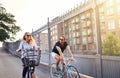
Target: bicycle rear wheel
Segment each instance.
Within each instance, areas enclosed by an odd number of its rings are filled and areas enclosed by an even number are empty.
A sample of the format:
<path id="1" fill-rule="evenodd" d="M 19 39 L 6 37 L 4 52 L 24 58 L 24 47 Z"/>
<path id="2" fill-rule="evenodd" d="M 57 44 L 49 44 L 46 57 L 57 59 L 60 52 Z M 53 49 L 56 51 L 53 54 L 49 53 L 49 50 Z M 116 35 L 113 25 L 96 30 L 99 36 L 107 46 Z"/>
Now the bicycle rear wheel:
<path id="1" fill-rule="evenodd" d="M 50 70 L 52 78 L 61 78 L 59 74 L 56 73 L 56 65 L 54 64 L 51 65 L 51 70 Z"/>
<path id="2" fill-rule="evenodd" d="M 80 75 L 77 69 L 73 66 L 69 66 L 67 71 L 66 74 L 66 78 L 80 78 Z"/>

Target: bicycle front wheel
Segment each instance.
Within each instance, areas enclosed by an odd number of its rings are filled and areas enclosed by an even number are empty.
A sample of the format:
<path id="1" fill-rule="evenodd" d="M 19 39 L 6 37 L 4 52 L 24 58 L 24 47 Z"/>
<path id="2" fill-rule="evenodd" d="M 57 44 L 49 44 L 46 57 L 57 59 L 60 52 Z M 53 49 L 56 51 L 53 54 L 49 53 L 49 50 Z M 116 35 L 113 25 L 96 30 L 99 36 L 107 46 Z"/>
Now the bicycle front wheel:
<path id="1" fill-rule="evenodd" d="M 28 71 L 27 73 L 27 77 L 25 78 L 32 78 L 32 73 Z"/>
<path id="2" fill-rule="evenodd" d="M 54 64 L 51 65 L 51 70 L 50 70 L 52 78 L 60 78 L 59 74 L 56 73 L 56 65 Z"/>
<path id="3" fill-rule="evenodd" d="M 66 78 L 80 78 L 80 75 L 77 69 L 73 66 L 69 66 L 67 71 L 65 75 L 66 75 Z"/>

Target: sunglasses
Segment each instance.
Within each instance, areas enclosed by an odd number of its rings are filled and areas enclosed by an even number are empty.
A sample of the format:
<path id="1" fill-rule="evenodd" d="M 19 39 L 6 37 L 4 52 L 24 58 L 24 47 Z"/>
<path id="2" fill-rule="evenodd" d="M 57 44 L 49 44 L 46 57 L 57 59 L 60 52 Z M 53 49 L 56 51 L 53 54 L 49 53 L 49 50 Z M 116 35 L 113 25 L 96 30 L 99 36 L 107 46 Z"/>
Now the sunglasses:
<path id="1" fill-rule="evenodd" d="M 62 41 L 65 39 L 60 39 Z"/>
<path id="2" fill-rule="evenodd" d="M 30 37 L 32 35 L 27 35 L 25 36 Z"/>

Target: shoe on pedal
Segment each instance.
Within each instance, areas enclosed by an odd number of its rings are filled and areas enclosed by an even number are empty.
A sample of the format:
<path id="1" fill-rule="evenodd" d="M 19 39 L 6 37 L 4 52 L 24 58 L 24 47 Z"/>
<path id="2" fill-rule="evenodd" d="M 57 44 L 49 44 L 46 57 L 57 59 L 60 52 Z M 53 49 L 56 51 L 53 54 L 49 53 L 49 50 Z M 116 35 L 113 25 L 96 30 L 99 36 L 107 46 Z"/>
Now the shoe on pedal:
<path id="1" fill-rule="evenodd" d="M 56 70 L 54 73 L 55 76 L 58 76 L 59 75 L 59 71 Z"/>

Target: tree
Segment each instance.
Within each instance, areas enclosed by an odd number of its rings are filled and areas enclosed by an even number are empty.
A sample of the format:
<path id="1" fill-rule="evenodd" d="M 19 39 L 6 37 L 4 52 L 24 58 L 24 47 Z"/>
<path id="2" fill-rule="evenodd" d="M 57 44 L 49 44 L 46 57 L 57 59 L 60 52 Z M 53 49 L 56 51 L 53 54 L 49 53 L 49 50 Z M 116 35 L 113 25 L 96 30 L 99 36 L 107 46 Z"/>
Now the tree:
<path id="1" fill-rule="evenodd" d="M 21 30 L 21 28 L 20 27 L 15 25 L 16 21 L 14 18 L 15 16 L 10 13 L 7 13 L 5 8 L 1 6 L 0 7 L 0 42 L 2 42 L 8 39 L 14 39 L 14 37 L 12 36 L 17 35 L 15 34 Z"/>
<path id="2" fill-rule="evenodd" d="M 102 45 L 103 49 L 102 47 L 103 55 L 107 55 L 114 56 L 115 55 L 116 56 L 120 55 L 120 39 L 112 33 L 110 31 L 106 36 L 102 43 Z"/>

